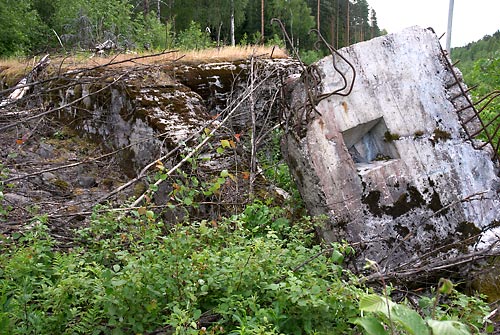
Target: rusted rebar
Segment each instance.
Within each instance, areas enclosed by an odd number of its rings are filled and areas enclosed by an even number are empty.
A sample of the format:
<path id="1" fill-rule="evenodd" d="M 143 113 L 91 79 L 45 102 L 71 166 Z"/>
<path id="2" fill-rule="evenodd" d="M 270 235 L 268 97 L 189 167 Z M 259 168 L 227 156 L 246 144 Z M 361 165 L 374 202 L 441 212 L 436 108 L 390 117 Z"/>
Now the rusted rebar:
<path id="1" fill-rule="evenodd" d="M 294 117 L 295 123 L 292 128 L 288 128 L 288 121 L 291 115 L 286 118 L 285 125 L 286 129 L 295 129 L 298 135 L 302 133 L 302 127 L 310 121 L 312 111 L 317 115 L 322 116 L 317 108 L 318 104 L 323 100 L 333 95 L 347 96 L 351 93 L 356 76 L 356 72 L 354 67 L 351 62 L 330 45 L 326 41 L 318 30 L 314 29 L 310 31 L 318 33 L 318 42 L 322 42 L 328 49 L 332 56 L 332 63 L 334 70 L 342 77 L 342 87 L 338 88 L 331 92 L 325 93 L 320 93 L 321 76 L 316 66 L 313 65 L 307 66 L 303 63 L 297 50 L 293 47 L 293 43 L 290 38 L 283 23 L 280 19 L 272 18 L 271 23 L 278 23 L 286 40 L 291 47 L 293 53 L 299 61 L 302 68 L 302 81 L 306 95 L 306 100 L 303 107 Z M 345 62 L 352 71 L 352 79 L 349 80 L 347 75 L 340 70 L 337 66 L 336 58 L 339 58 Z M 291 110 L 288 105 L 288 110 Z"/>
<path id="2" fill-rule="evenodd" d="M 455 66 L 458 62 L 452 64 L 446 51 L 441 47 L 442 55 L 446 63 L 454 78 L 454 82 L 446 86 L 447 90 L 452 87 L 458 85 L 460 93 L 449 100 L 452 102 L 461 97 L 465 98 L 466 102 L 465 106 L 459 108 L 455 111 L 457 114 L 464 130 L 467 136 L 471 141 L 474 148 L 479 149 L 484 147 L 489 144 L 493 150 L 493 160 L 500 160 L 499 154 L 500 138 L 495 146 L 494 141 L 500 130 L 500 123 L 498 124 L 493 132 L 489 131 L 489 127 L 495 124 L 496 121 L 500 119 L 500 114 L 495 116 L 495 117 L 486 123 L 481 116 L 481 114 L 485 109 L 489 105 L 497 98 L 500 96 L 500 91 L 494 91 L 488 94 L 476 102 L 473 102 L 468 94 L 474 87 L 467 89 L 464 87 L 463 82 L 455 70 Z M 479 129 L 471 133 L 467 125 L 475 119 L 479 124 Z M 473 140 L 481 134 L 485 134 L 486 140 L 483 144 L 476 144 Z M 466 110 L 472 110 L 473 115 L 465 120 L 463 118 L 461 113 Z M 481 105 L 479 109 L 475 107 Z"/>

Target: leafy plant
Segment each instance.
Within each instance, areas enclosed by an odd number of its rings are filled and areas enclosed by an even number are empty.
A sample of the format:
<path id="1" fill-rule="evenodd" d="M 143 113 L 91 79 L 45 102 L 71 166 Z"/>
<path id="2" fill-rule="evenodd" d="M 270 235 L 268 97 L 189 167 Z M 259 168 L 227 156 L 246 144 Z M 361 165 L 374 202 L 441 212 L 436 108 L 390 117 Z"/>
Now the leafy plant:
<path id="1" fill-rule="evenodd" d="M 13 186 L 14 185 L 4 185 L 4 181 L 3 180 L 7 178 L 8 174 L 8 169 L 6 168 L 1 164 L 0 165 L 0 221 L 1 223 L 4 219 L 12 209 L 12 206 L 4 202 L 5 194 L 4 196 L 5 187 L 9 188 Z"/>
<path id="2" fill-rule="evenodd" d="M 375 294 L 369 294 L 360 298 L 359 307 L 362 317 L 356 319 L 354 323 L 362 327 L 366 334 L 390 334 L 433 335 L 463 335 L 480 333 L 480 328 L 484 322 L 482 318 L 487 313 L 488 307 L 484 301 L 475 297 L 467 297 L 455 291 L 452 282 L 446 279 L 441 279 L 438 290 L 434 298 L 423 297 L 420 302 L 422 316 L 415 310 L 403 304 L 394 303 L 386 295 L 385 297 Z M 470 316 L 466 316 L 459 312 L 460 308 L 446 308 L 446 305 L 439 305 L 441 295 L 455 295 L 454 304 L 465 298 L 468 302 L 466 309 Z M 474 316 L 479 314 L 483 315 L 479 319 Z"/>
<path id="3" fill-rule="evenodd" d="M 78 231 L 80 246 L 66 252 L 54 250 L 55 241 L 50 238 L 45 225 L 39 224 L 31 231 L 1 246 L 0 298 L 3 308 L 0 312 L 0 324 L 8 333 L 19 334 L 34 331 L 38 334 L 70 333 L 99 334 L 141 333 L 168 326 L 177 333 L 199 333 L 199 320 L 202 313 L 217 313 L 221 321 L 211 326 L 218 330 L 221 326 L 229 332 L 256 333 L 260 330 L 294 333 L 304 330 L 308 333 L 329 328 L 334 321 L 339 332 L 349 331 L 351 327 L 348 320 L 357 314 L 355 302 L 364 290 L 345 284 L 356 280 L 340 264 L 323 254 L 320 246 L 308 246 L 303 244 L 307 224 L 288 227 L 286 240 L 281 239 L 271 227 L 261 228 L 259 235 L 245 226 L 251 227 L 248 215 L 234 216 L 216 223 L 204 221 L 175 226 L 167 234 L 162 223 L 157 218 L 151 219 L 146 212 L 138 211 L 134 217 L 119 217 L 116 213 L 94 214 L 90 227 Z M 269 207 L 259 210 L 256 204 L 253 209 L 268 216 Z"/>
<path id="4" fill-rule="evenodd" d="M 199 23 L 192 21 L 189 26 L 186 30 L 179 33 L 176 45 L 180 48 L 186 50 L 196 50 L 205 49 L 210 47 L 214 45 L 213 41 L 211 40 L 210 36 L 206 31 L 202 31 Z"/>

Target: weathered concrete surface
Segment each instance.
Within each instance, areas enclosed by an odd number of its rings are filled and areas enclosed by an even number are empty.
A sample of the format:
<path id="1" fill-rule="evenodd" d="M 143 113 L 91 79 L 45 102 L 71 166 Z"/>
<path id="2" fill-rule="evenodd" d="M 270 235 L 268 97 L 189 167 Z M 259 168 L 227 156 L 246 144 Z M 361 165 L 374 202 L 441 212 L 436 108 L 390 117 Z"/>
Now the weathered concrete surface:
<path id="1" fill-rule="evenodd" d="M 304 80 L 294 83 L 290 97 L 289 131 L 283 142 L 283 149 L 307 206 L 312 215 L 327 214 L 331 223 L 321 231 L 325 241 L 347 240 L 367 246 L 361 256 L 377 261 L 384 265 L 393 265 L 416 258 L 423 254 L 479 234 L 484 229 L 483 242 L 498 239 L 491 227 L 500 225 L 500 207 L 498 170 L 486 150 L 475 150 L 466 136 L 455 110 L 463 105 L 465 99 L 450 99 L 458 92 L 451 71 L 447 68 L 436 35 L 430 30 L 413 27 L 400 32 L 357 44 L 339 51 L 353 63 L 357 76 L 351 93 L 347 96 L 333 95 L 319 102 L 315 110 L 303 110 L 309 100 L 304 90 L 312 84 L 305 85 Z M 342 76 L 335 72 L 330 55 L 316 64 L 320 78 L 317 96 L 331 92 L 343 86 Z M 346 75 L 349 83 L 353 77 L 352 72 L 345 62 L 336 56 L 336 66 Z M 440 250 L 461 249 L 479 242 L 479 238 L 473 238 L 456 246 Z"/>
<path id="2" fill-rule="evenodd" d="M 178 146 L 182 148 L 162 161 L 166 170 L 179 162 L 185 154 L 197 145 L 206 128 L 211 128 L 228 114 L 227 106 L 236 102 L 241 103 L 230 122 L 225 123 L 211 139 L 211 143 L 197 152 L 199 159 L 183 165 L 173 178 L 162 183 L 152 199 L 157 204 L 163 206 L 169 202 L 180 205 L 174 209 L 162 208 L 161 213 L 166 222 L 176 222 L 189 213 L 191 219 L 215 219 L 238 212 L 248 200 L 249 178 L 243 173 L 249 170 L 250 159 L 247 144 L 248 132 L 242 133 L 242 129 L 249 129 L 249 105 L 262 117 L 259 122 L 266 130 L 274 126 L 278 109 L 270 107 L 287 72 L 300 72 L 299 63 L 288 59 L 254 59 L 254 73 L 258 87 L 251 101 L 242 101 L 250 71 L 250 59 L 236 63 L 184 65 L 179 62 L 150 66 L 108 66 L 89 69 L 76 69 L 61 73 L 61 66 L 55 66 L 59 76 L 48 81 L 42 80 L 27 100 L 4 108 L 6 112 L 2 114 L 2 127 L 8 122 L 16 123 L 24 113 L 47 112 L 53 117 L 29 120 L 0 132 L 0 161 L 8 171 L 9 185 L 16 186 L 5 191 L 5 196 L 0 206 L 14 209 L 7 214 L 10 221 L 31 223 L 33 212 L 25 210 L 27 205 L 36 206 L 39 213 L 49 213 L 52 226 L 71 232 L 68 216 L 73 223 L 86 218 L 82 215 L 104 199 L 116 204 L 141 195 L 147 190 L 149 181 L 145 178 L 117 194 L 113 194 L 148 165 Z M 255 183 L 254 193 L 273 196 L 278 202 L 281 196 L 262 176 Z M 177 193 L 178 198 L 173 200 L 174 181 L 185 183 L 187 189 L 196 191 L 186 195 Z M 217 150 L 221 139 L 227 140 L 231 146 L 222 153 Z M 19 230 L 19 225 L 0 226 L 0 233 Z M 222 170 L 227 170 L 231 175 L 221 184 L 219 177 Z M 238 131 L 242 137 L 241 142 L 231 140 Z M 0 86 L 5 77 L 0 68 Z M 189 195 L 193 206 L 183 201 Z M 152 181 L 157 170 L 150 169 Z M 216 191 L 203 192 L 213 185 Z"/>
<path id="3" fill-rule="evenodd" d="M 76 77 L 82 83 L 68 89 L 63 87 L 60 92 L 60 105 L 65 105 L 90 94 L 78 103 L 67 108 L 68 120 L 74 129 L 111 149 L 130 147 L 121 152 L 119 161 L 127 175 L 132 176 L 136 174 L 145 166 L 166 151 L 170 150 L 213 121 L 216 116 L 225 117 L 224 112 L 231 103 L 240 102 L 242 95 L 248 88 L 248 80 L 251 71 L 250 60 L 231 63 L 218 63 L 193 65 L 179 64 L 174 68 L 169 67 L 161 70 L 141 69 L 124 74 L 118 83 L 110 85 L 110 78 L 116 74 L 113 69 L 107 71 L 100 70 Z M 257 59 L 255 63 L 254 71 L 258 81 L 265 78 L 265 82 L 255 91 L 253 100 L 248 99 L 242 102 L 226 126 L 237 132 L 248 128 L 250 120 L 250 107 L 254 108 L 258 116 L 265 115 L 273 108 L 273 115 L 266 118 L 267 122 L 278 119 L 277 108 L 273 104 L 280 86 L 282 78 L 291 73 L 299 72 L 299 63 L 289 59 Z M 96 83 L 96 78 L 109 76 L 108 80 Z M 111 86 L 97 94 L 93 94 L 107 86 Z"/>
<path id="4" fill-rule="evenodd" d="M 183 85 L 167 80 L 165 75 L 144 71 L 130 74 L 119 83 L 97 94 L 92 94 L 110 83 L 106 82 L 97 84 L 85 84 L 86 78 L 79 78 L 83 83 L 61 92 L 61 105 L 89 95 L 80 102 L 68 108 L 66 117 L 70 122 L 71 126 L 85 136 L 89 137 L 102 144 L 109 149 L 126 148 L 118 154 L 118 161 L 125 173 L 130 176 L 137 174 L 142 168 L 162 155 L 162 151 L 174 149 L 180 141 L 185 141 L 193 134 L 207 124 L 211 118 L 207 111 L 203 100 L 199 95 Z"/>
<path id="5" fill-rule="evenodd" d="M 205 102 L 207 109 L 212 116 L 223 112 L 225 108 L 233 102 L 238 101 L 250 85 L 250 77 L 252 73 L 251 60 L 247 59 L 235 62 L 205 63 L 195 65 L 181 64 L 175 67 L 174 72 L 176 80 L 188 87 L 201 96 Z M 250 109 L 253 108 L 257 114 L 257 119 L 274 108 L 276 111 L 276 94 L 282 85 L 282 79 L 301 72 L 300 62 L 290 58 L 280 59 L 255 58 L 253 72 L 256 83 L 266 77 L 265 83 L 257 88 L 252 100 L 243 101 L 237 113 L 229 120 L 228 125 L 236 130 L 246 129 L 250 120 Z M 274 120 L 278 113 L 274 113 Z"/>

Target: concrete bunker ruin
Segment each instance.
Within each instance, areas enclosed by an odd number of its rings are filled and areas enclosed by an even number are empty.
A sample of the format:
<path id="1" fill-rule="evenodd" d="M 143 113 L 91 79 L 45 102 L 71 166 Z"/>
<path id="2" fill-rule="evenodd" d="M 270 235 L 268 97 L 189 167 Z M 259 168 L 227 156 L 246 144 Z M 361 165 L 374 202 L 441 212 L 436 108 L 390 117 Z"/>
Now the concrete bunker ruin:
<path id="1" fill-rule="evenodd" d="M 400 158 L 399 154 L 396 147 L 392 142 L 391 135 L 383 118 L 381 117 L 374 120 L 361 124 L 342 132 L 343 140 L 354 162 L 359 166 L 362 164 L 372 164 L 377 161 L 387 160 Z"/>
<path id="2" fill-rule="evenodd" d="M 307 207 L 312 215 L 326 214 L 329 219 L 328 225 L 322 229 L 321 236 L 326 242 L 346 240 L 365 246 L 359 260 L 372 259 L 387 268 L 421 261 L 421 256 L 443 257 L 475 247 L 485 247 L 500 239 L 500 207 L 498 165 L 492 160 L 491 151 L 475 148 L 468 131 L 478 125 L 473 122 L 465 126 L 460 121 L 472 112 L 467 107 L 467 97 L 461 93 L 462 79 L 447 59 L 433 30 L 412 27 L 395 34 L 391 34 L 344 48 L 338 51 L 350 64 L 336 55 L 326 57 L 313 65 L 320 80 L 312 81 L 306 74 L 290 88 L 287 131 L 282 144 L 282 148 Z M 343 87 L 354 80 L 349 94 L 331 94 Z M 319 83 L 312 90 L 310 82 Z M 311 101 L 310 90 L 314 95 L 315 101 Z"/>

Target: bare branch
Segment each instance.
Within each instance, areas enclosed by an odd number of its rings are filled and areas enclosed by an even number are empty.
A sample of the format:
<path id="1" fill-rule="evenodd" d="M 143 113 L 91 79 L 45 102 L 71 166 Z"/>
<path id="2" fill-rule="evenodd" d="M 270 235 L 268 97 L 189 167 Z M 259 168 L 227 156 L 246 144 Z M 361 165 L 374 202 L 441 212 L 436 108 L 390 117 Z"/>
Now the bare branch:
<path id="1" fill-rule="evenodd" d="M 112 82 L 98 90 L 94 92 L 85 95 L 81 97 L 59 107 L 55 108 L 49 110 L 30 117 L 24 119 L 16 122 L 12 123 L 0 128 L 0 132 L 11 128 L 17 125 L 25 122 L 31 120 L 62 110 L 75 104 L 91 96 L 101 92 L 107 89 L 123 78 L 128 72 L 121 75 Z"/>
<path id="2" fill-rule="evenodd" d="M 259 82 L 251 89 L 247 89 L 245 94 L 238 101 L 234 106 L 228 106 L 223 112 L 229 110 L 225 118 L 217 124 L 215 128 L 211 130 L 207 137 L 202 141 L 194 148 L 177 164 L 168 171 L 165 175 L 169 176 L 178 169 L 195 154 L 203 147 L 206 145 L 213 136 L 232 116 L 241 104 L 245 101 L 250 98 L 257 88 L 259 87 L 268 79 L 274 74 L 276 70 L 273 70 L 263 79 Z M 138 205 L 145 197 L 149 191 L 145 191 L 141 196 L 140 195 L 132 205 L 134 207 Z M 156 186 L 160 185 L 164 180 L 160 179 L 153 184 Z"/>

